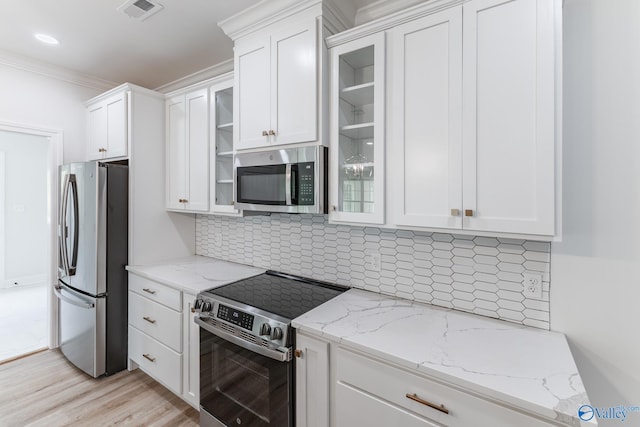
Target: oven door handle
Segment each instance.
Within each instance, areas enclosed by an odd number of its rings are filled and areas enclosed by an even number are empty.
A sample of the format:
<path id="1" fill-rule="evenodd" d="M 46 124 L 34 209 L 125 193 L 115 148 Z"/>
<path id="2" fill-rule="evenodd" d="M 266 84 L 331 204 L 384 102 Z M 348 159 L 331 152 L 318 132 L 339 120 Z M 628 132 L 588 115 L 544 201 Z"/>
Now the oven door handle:
<path id="1" fill-rule="evenodd" d="M 194 322 L 207 331 L 223 339 L 248 350 L 281 362 L 287 362 L 292 360 L 291 349 L 286 352 L 270 349 L 244 340 L 217 328 L 201 320 L 199 316 L 194 316 Z"/>

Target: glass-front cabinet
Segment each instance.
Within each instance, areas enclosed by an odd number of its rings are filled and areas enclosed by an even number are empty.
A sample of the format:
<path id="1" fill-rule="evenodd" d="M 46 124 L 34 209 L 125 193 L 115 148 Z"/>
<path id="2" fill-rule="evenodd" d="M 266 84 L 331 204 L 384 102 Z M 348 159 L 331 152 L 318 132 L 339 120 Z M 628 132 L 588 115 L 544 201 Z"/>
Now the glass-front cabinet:
<path id="1" fill-rule="evenodd" d="M 330 170 L 329 219 L 333 222 L 384 224 L 384 69 L 384 33 L 377 33 L 370 36 L 340 44 L 331 48 L 331 97 Z"/>
<path id="2" fill-rule="evenodd" d="M 233 92 L 233 79 L 210 87 L 211 140 L 210 155 L 210 184 L 211 194 L 210 213 L 236 215 L 240 215 L 240 211 L 234 209 L 233 180 Z"/>

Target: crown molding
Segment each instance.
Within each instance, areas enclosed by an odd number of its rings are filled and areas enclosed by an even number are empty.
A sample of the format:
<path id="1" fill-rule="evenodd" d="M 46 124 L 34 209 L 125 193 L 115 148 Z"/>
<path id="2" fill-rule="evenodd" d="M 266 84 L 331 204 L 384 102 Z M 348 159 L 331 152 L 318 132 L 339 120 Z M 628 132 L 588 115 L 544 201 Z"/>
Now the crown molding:
<path id="1" fill-rule="evenodd" d="M 357 10 L 355 21 L 355 25 L 359 25 L 381 18 L 416 5 L 420 3 L 426 3 L 431 0 L 379 0 Z"/>
<path id="2" fill-rule="evenodd" d="M 0 64 L 20 70 L 29 72 L 68 83 L 102 91 L 108 90 L 118 85 L 116 83 L 81 73 L 62 67 L 57 66 L 12 53 L 4 50 L 0 50 Z"/>
<path id="3" fill-rule="evenodd" d="M 233 59 L 230 59 L 186 76 L 158 87 L 153 90 L 166 94 L 207 80 L 226 74 L 233 71 L 234 63 Z"/>
<path id="4" fill-rule="evenodd" d="M 197 82 L 171 91 L 172 92 L 164 92 L 163 95 L 167 98 L 182 94 L 196 90 L 210 87 L 217 84 L 225 82 L 229 82 L 233 84 L 233 71 L 222 74 L 203 80 Z"/>
<path id="5" fill-rule="evenodd" d="M 243 37 L 270 25 L 285 18 L 315 6 L 320 6 L 324 0 L 263 0 L 258 3 L 218 23 L 223 32 L 233 40 Z M 318 8 L 318 14 L 321 14 L 321 8 Z"/>
<path id="6" fill-rule="evenodd" d="M 386 14 L 379 18 L 359 25 L 341 33 L 328 37 L 326 40 L 327 47 L 329 48 L 379 32 L 387 30 L 395 26 L 429 15 L 456 5 L 462 4 L 469 0 L 420 0 L 418 4 L 405 8 L 406 4 L 415 3 L 416 0 L 401 0 L 393 1 L 383 0 L 393 4 L 393 6 L 387 5 L 385 11 L 397 10 L 394 13 Z M 377 2 L 371 5 L 377 5 L 383 2 Z M 395 9 L 401 5 L 403 7 L 399 10 Z M 383 9 L 376 9 L 379 13 Z"/>

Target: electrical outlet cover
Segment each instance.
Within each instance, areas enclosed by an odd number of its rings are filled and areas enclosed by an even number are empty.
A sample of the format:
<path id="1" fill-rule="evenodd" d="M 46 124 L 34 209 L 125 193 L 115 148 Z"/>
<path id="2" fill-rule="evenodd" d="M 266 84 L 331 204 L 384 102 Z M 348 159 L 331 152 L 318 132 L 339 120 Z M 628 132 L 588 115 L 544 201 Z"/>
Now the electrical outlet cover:
<path id="1" fill-rule="evenodd" d="M 543 285 L 542 274 L 536 273 L 525 272 L 523 275 L 523 292 L 525 297 L 537 299 L 542 299 L 542 291 Z"/>

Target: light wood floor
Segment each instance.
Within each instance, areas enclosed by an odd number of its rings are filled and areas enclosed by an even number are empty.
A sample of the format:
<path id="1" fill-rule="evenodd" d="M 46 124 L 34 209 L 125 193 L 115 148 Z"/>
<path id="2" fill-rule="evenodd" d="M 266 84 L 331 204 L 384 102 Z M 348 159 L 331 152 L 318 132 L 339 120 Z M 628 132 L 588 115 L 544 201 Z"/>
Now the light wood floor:
<path id="1" fill-rule="evenodd" d="M 198 426 L 199 412 L 138 369 L 132 372 L 124 371 L 105 378 L 93 379 L 69 363 L 58 350 L 48 350 L 24 358 L 0 365 L 0 426 L 5 427 L 45 426 L 49 427 L 72 426 L 155 426 L 179 427 Z"/>

